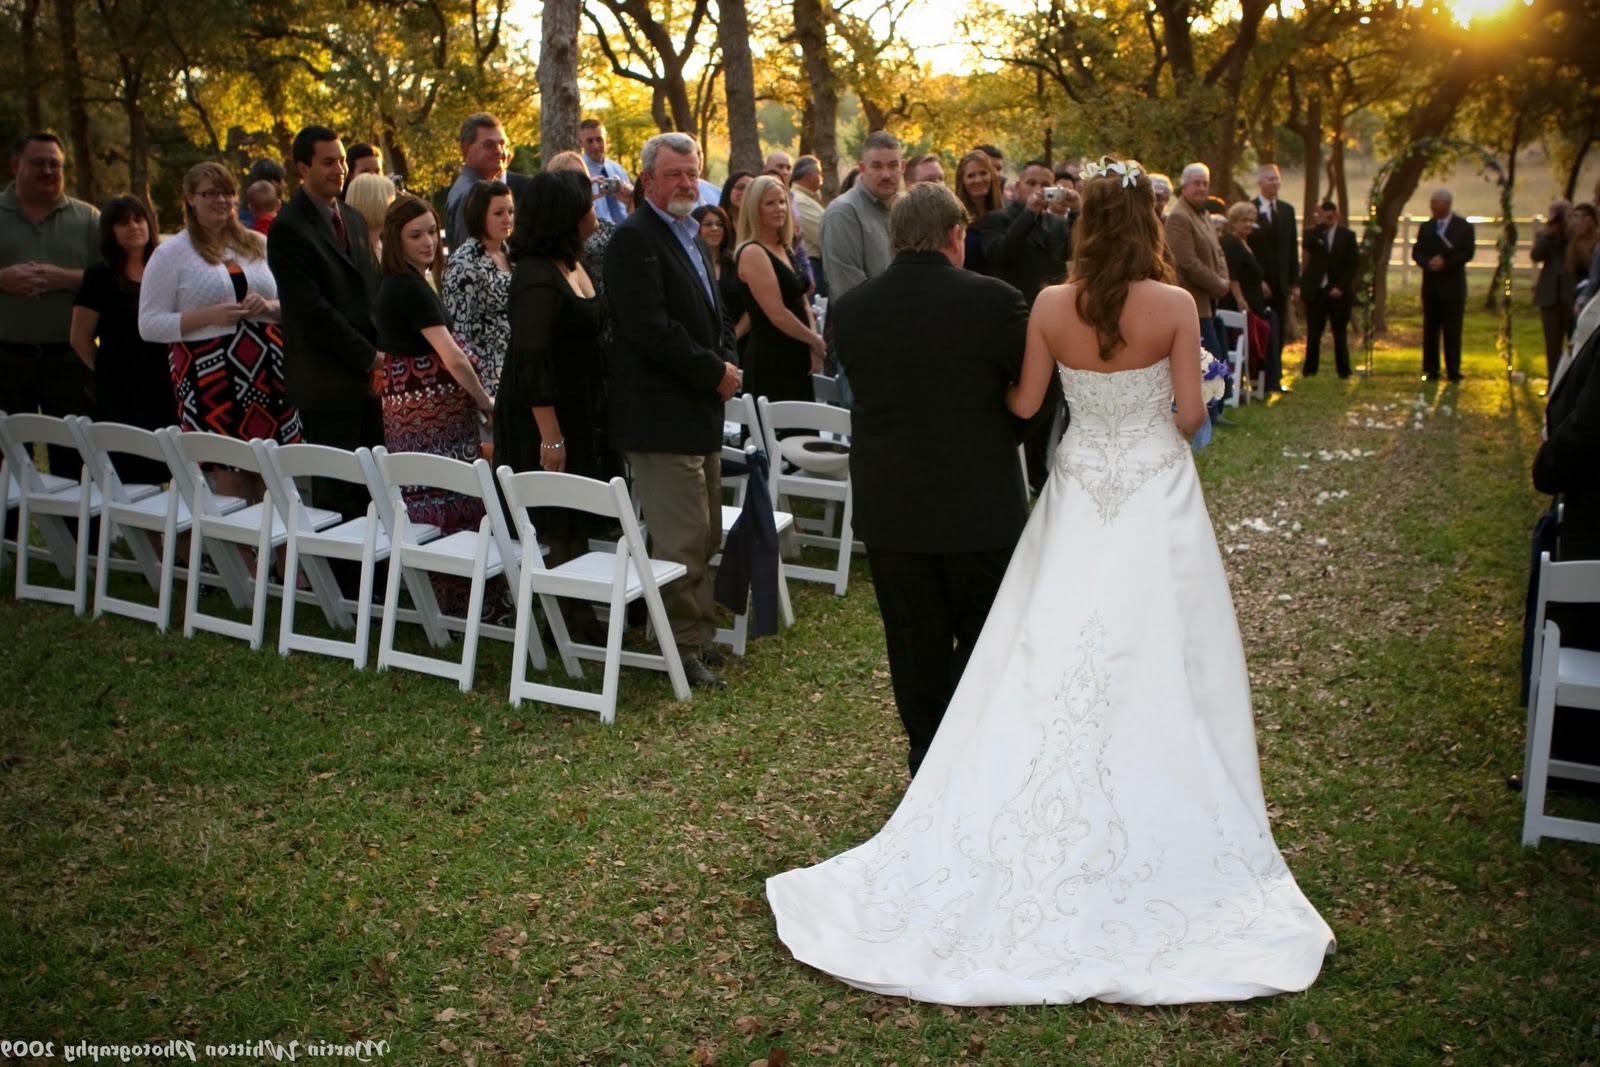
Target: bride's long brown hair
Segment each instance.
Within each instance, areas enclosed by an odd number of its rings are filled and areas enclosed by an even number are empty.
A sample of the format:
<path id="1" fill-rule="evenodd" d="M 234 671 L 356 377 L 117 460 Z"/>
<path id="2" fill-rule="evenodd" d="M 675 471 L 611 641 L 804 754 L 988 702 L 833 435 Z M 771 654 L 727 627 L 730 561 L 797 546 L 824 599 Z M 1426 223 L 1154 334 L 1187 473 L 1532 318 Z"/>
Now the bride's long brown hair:
<path id="1" fill-rule="evenodd" d="M 1169 283 L 1173 281 L 1162 224 L 1148 175 L 1141 168 L 1133 185 L 1125 187 L 1123 177 L 1114 173 L 1091 178 L 1083 183 L 1082 204 L 1072 235 L 1073 257 L 1068 281 L 1077 286 L 1075 309 L 1080 318 L 1095 329 L 1101 360 L 1110 360 L 1124 341 L 1119 323 L 1131 282 L 1148 279 Z"/>

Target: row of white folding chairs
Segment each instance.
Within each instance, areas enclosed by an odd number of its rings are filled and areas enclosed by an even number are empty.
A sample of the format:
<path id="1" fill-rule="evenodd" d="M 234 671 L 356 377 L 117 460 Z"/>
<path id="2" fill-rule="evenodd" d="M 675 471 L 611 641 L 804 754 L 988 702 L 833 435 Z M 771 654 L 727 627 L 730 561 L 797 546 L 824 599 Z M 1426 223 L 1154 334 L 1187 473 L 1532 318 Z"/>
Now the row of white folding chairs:
<path id="1" fill-rule="evenodd" d="M 1592 610 L 1600 610 L 1600 560 L 1553 562 L 1548 553 L 1541 553 L 1535 610 L 1523 776 L 1524 812 L 1522 841 L 1525 846 L 1537 846 L 1542 836 L 1600 844 L 1600 823 L 1549 815 L 1545 811 L 1548 781 L 1551 776 L 1586 782 L 1600 782 L 1600 766 L 1551 758 L 1553 728 L 1557 707 L 1569 716 L 1600 715 L 1600 652 L 1563 645 L 1560 626 L 1547 618 L 1549 604 L 1583 605 Z"/>
<path id="2" fill-rule="evenodd" d="M 202 557 L 210 555 L 236 606 L 251 608 L 248 624 L 201 613 L 198 582 L 190 581 L 184 633 L 205 629 L 245 639 L 258 649 L 264 638 L 268 559 L 279 548 L 286 554 L 279 652 L 297 648 L 347 657 L 359 669 L 365 662 L 374 568 L 391 558 L 377 665 L 414 669 L 454 679 L 464 692 L 472 685 L 479 633 L 507 638 L 518 644 L 510 697 L 539 699 L 598 711 L 605 722 L 614 717 L 618 668 L 624 664 L 665 670 L 681 700 L 689 693 L 660 601 L 658 586 L 683 574 L 682 566 L 648 560 L 629 506 L 622 522 L 615 502 L 628 500 L 623 484 L 538 473 L 516 485 L 518 539 L 511 538 L 487 462 L 466 463 L 432 455 L 244 442 L 211 434 L 156 431 L 35 415 L 0 416 L 5 479 L 16 486 L 22 546 L 18 556 L 18 595 L 69 603 L 82 613 L 86 598 L 86 540 L 72 537 L 64 518 L 77 518 L 79 532 L 101 519 L 94 613 L 110 610 L 167 626 L 176 571 L 174 552 L 180 534 L 191 535 L 189 575 L 200 574 Z M 527 506 L 576 506 L 617 520 L 625 535 L 615 545 L 546 571 Z M 411 521 L 405 510 L 402 486 L 432 486 L 478 498 L 486 510 L 479 529 L 440 537 L 436 528 Z M 544 603 L 567 672 L 581 678 L 580 659 L 600 660 L 607 665 L 601 694 L 527 682 L 526 661 L 547 667 L 530 602 L 536 591 Z M 159 599 L 156 607 L 111 598 L 105 585 L 110 543 L 119 536 L 130 545 Z M 365 485 L 371 498 L 366 515 L 343 523 L 337 514 L 305 504 L 294 482 L 311 476 Z M 607 648 L 571 641 L 555 605 L 559 596 L 579 596 L 612 606 Z M 213 493 L 201 469 L 214 463 L 261 475 L 267 492 L 257 506 Z M 463 632 L 463 654 L 457 662 L 403 652 L 393 646 L 399 621 L 420 621 L 435 647 L 448 643 L 447 629 Z M 29 523 L 39 526 L 64 576 L 76 583 L 71 593 L 26 581 Z M 654 601 L 649 614 L 663 651 L 657 657 L 620 649 L 626 604 L 641 598 Z M 441 617 L 425 576 L 427 570 L 467 577 L 472 582 L 471 610 L 460 620 Z M 491 627 L 479 622 L 486 581 L 502 574 L 520 593 L 516 628 Z M 51 477 L 34 467 L 29 446 L 37 441 L 77 448 L 87 461 L 79 482 Z M 355 640 L 345 643 L 294 632 L 294 604 L 304 596 L 320 604 L 331 625 L 356 628 Z M 119 453 L 168 463 L 171 487 L 128 485 L 118 477 L 111 457 Z M 355 601 L 344 599 L 325 559 L 360 561 L 360 591 Z M 254 580 L 234 549 L 219 550 L 218 541 L 256 551 Z M 417 608 L 403 612 L 398 593 L 403 579 Z M 297 591 L 293 577 L 304 568 L 312 589 Z M 500 478 L 511 500 L 514 473 L 503 467 Z M 161 534 L 159 558 L 149 535 Z"/>

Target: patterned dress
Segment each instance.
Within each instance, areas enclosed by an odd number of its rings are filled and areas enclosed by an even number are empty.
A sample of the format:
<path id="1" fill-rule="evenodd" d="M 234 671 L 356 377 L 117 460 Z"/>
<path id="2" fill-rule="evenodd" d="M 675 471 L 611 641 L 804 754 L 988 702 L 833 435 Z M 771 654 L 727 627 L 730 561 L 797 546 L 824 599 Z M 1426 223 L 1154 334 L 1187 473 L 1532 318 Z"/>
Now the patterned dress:
<path id="1" fill-rule="evenodd" d="M 511 274 L 509 270 L 501 270 L 480 241 L 474 237 L 452 252 L 442 283 L 442 296 L 452 334 L 464 350 L 478 358 L 483 382 L 491 396 L 497 395 L 510 333 L 507 305 Z"/>

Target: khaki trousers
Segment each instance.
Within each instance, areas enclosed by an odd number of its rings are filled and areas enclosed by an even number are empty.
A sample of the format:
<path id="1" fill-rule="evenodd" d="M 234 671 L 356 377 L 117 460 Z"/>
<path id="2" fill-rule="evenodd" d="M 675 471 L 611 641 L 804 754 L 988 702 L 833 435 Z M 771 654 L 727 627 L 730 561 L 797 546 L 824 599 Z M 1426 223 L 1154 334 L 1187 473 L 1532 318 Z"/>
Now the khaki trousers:
<path id="1" fill-rule="evenodd" d="M 680 656 L 699 659 L 703 649 L 712 645 L 716 626 L 712 574 L 709 562 L 720 549 L 721 527 L 720 452 L 702 455 L 627 452 L 650 540 L 652 557 L 682 564 L 687 568 L 687 576 L 662 588 L 662 597 Z"/>

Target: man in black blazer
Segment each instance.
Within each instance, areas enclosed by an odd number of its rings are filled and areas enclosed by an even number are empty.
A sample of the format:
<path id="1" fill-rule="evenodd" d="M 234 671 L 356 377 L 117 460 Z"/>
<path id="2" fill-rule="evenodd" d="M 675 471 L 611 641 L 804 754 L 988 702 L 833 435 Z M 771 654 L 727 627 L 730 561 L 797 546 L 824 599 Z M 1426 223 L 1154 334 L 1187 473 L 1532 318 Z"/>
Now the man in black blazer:
<path id="1" fill-rule="evenodd" d="M 1300 261 L 1299 234 L 1294 206 L 1278 198 L 1281 176 L 1278 165 L 1269 163 L 1261 165 L 1257 175 L 1259 194 L 1254 200 L 1257 211 L 1257 221 L 1248 243 L 1263 271 L 1263 282 L 1268 305 L 1276 313 L 1276 326 L 1265 365 L 1265 387 L 1267 392 L 1281 392 L 1281 358 L 1291 302 L 1300 297 Z"/>
<path id="2" fill-rule="evenodd" d="M 700 148 L 694 138 L 681 132 L 653 136 L 642 149 L 640 178 L 646 202 L 613 232 L 602 269 L 615 332 L 612 353 L 609 423 L 612 440 L 627 456 L 657 557 L 685 564 L 689 574 L 661 591 L 676 643 L 691 685 L 720 689 L 726 682 L 709 668 L 722 662 L 714 646 L 715 616 L 710 561 L 721 545 L 720 455 L 725 403 L 740 387 L 732 334 L 725 321 L 709 253 L 690 214 L 699 201 Z"/>
<path id="3" fill-rule="evenodd" d="M 1424 323 L 1422 377 L 1424 381 L 1438 379 L 1440 370 L 1439 352 L 1441 335 L 1443 341 L 1445 370 L 1450 382 L 1462 381 L 1460 358 L 1464 312 L 1467 293 L 1466 264 L 1472 260 L 1475 249 L 1475 228 L 1467 220 L 1453 214 L 1453 197 L 1449 190 L 1439 188 L 1430 197 L 1431 218 L 1420 226 L 1412 250 L 1412 258 L 1423 270 L 1421 293 Z"/>
<path id="4" fill-rule="evenodd" d="M 336 132 L 314 125 L 298 132 L 291 151 L 302 185 L 277 216 L 267 246 L 267 257 L 279 290 L 284 338 L 284 374 L 288 399 L 300 410 L 305 440 L 347 450 L 383 444 L 384 439 L 380 401 L 371 390 L 372 372 L 380 366 L 371 311 L 378 280 L 367 227 L 359 212 L 344 209 L 339 199 L 346 171 L 345 151 Z M 314 502 L 353 519 L 365 513 L 368 501 L 361 488 L 319 478 L 312 486 Z"/>
<path id="5" fill-rule="evenodd" d="M 1351 372 L 1347 335 L 1359 258 L 1354 232 L 1341 225 L 1337 205 L 1326 200 L 1318 210 L 1318 225 L 1307 234 L 1304 243 L 1308 258 L 1303 277 L 1307 315 L 1306 350 L 1303 375 L 1309 377 L 1317 374 L 1321 336 L 1325 325 L 1332 326 L 1337 373 L 1340 378 L 1347 378 Z"/>
<path id="6" fill-rule="evenodd" d="M 908 188 L 891 209 L 890 228 L 894 260 L 884 272 L 854 288 L 830 307 L 837 350 L 853 384 L 851 473 L 854 496 L 853 529 L 865 544 L 884 628 L 896 703 L 910 741 L 909 764 L 914 775 L 931 742 L 980 632 L 1027 518 L 1026 489 L 1015 449 L 1028 425 L 1010 416 L 1004 394 L 1021 369 L 1028 316 L 1027 303 L 1013 286 L 964 270 L 964 210 L 946 186 L 923 183 Z"/>

